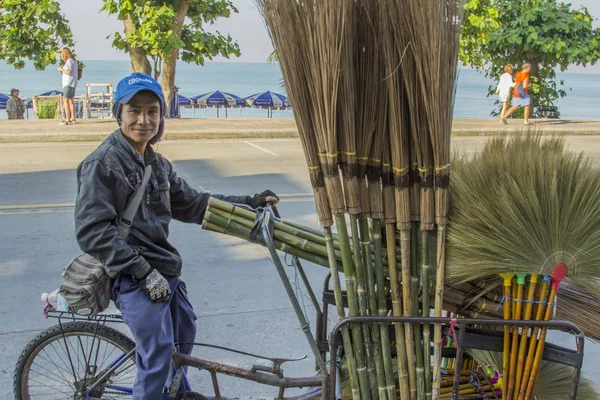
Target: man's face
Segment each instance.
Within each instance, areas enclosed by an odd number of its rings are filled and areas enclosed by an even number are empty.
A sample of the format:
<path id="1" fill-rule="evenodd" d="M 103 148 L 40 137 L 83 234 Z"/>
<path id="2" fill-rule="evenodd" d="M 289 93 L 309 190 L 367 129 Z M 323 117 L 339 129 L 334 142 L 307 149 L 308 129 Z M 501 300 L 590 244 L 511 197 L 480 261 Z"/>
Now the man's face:
<path id="1" fill-rule="evenodd" d="M 13 97 L 17 98 L 18 96 L 19 98 L 19 91 L 15 91 L 12 93 Z"/>
<path id="2" fill-rule="evenodd" d="M 140 144 L 149 142 L 158 132 L 160 121 L 160 103 L 156 95 L 150 92 L 142 92 L 137 94 L 131 99 L 129 103 L 123 105 L 121 112 L 121 118 L 120 128 L 127 139 L 131 142 Z"/>

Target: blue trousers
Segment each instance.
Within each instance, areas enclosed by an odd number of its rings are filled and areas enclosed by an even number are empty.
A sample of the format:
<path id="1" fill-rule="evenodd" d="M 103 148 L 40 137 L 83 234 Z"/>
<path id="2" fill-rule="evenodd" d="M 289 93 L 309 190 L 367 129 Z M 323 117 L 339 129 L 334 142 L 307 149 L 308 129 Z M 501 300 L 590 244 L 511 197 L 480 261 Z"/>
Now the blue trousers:
<path id="1" fill-rule="evenodd" d="M 177 277 L 166 277 L 170 285 L 172 295 L 168 302 L 152 302 L 144 292 L 140 284 L 130 276 L 122 275 L 114 281 L 112 290 L 113 299 L 120 310 L 124 321 L 131 331 L 136 344 L 136 359 L 137 373 L 133 389 L 133 400 L 162 400 L 163 389 L 171 377 L 172 369 L 171 361 L 175 343 L 191 343 L 195 341 L 196 333 L 196 316 L 188 299 L 185 283 Z M 179 346 L 178 351 L 190 355 L 193 346 Z"/>

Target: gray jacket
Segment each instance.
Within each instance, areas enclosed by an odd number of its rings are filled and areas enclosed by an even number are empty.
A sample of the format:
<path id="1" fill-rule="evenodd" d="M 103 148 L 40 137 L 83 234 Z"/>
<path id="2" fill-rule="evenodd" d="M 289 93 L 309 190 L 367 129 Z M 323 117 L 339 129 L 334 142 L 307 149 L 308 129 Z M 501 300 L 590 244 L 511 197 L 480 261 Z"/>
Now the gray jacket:
<path id="1" fill-rule="evenodd" d="M 210 193 L 198 192 L 176 174 L 170 163 L 148 145 L 144 161 L 127 141 L 119 129 L 112 134 L 77 167 L 77 196 L 75 208 L 75 232 L 80 249 L 106 264 L 109 276 L 116 277 L 124 272 L 138 278 L 144 277 L 153 267 L 166 276 L 180 276 L 182 261 L 179 253 L 168 240 L 169 224 L 172 218 L 184 222 L 201 224 L 205 213 Z M 124 240 L 117 235 L 117 223 L 141 182 L 146 163 L 151 163 L 153 171 L 145 195 L 135 217 L 128 237 Z M 213 196 L 227 201 L 248 204 L 250 196 Z"/>

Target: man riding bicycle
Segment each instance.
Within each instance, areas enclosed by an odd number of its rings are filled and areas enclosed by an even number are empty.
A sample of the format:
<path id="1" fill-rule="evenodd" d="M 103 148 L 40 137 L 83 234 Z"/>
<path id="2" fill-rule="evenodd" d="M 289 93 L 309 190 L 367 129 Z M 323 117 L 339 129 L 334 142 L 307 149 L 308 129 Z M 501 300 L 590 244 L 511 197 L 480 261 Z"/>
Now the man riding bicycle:
<path id="1" fill-rule="evenodd" d="M 80 248 L 105 264 L 108 274 L 113 278 L 112 297 L 131 331 L 136 344 L 137 375 L 135 380 L 133 399 L 160 400 L 171 371 L 171 358 L 175 343 L 193 343 L 196 335 L 196 316 L 188 299 L 185 283 L 180 279 L 182 260 L 177 250 L 168 240 L 169 225 L 172 218 L 184 222 L 202 224 L 210 194 L 196 190 L 176 174 L 171 163 L 153 150 L 152 145 L 158 142 L 163 135 L 166 106 L 161 86 L 150 76 L 140 73 L 134 73 L 119 82 L 116 89 L 113 111 L 119 127 L 77 167 L 77 196 L 75 210 L 76 235 Z M 146 165 L 152 165 L 150 179 L 145 189 L 145 196 L 132 222 L 129 235 L 124 240 L 118 235 L 117 224 L 133 195 L 141 184 Z M 230 202 L 247 204 L 254 208 L 277 203 L 278 197 L 269 190 L 253 196 L 233 196 L 211 195 Z M 191 353 L 191 346 L 180 346 L 177 351 L 187 354 Z"/>

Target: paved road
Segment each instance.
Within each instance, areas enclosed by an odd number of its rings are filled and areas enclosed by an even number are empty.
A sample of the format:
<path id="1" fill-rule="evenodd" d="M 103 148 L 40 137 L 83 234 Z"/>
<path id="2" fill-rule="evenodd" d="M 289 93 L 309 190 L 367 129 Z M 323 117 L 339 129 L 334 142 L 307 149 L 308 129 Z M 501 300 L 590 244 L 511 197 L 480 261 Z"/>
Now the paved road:
<path id="1" fill-rule="evenodd" d="M 64 264 L 78 252 L 73 236 L 72 206 L 75 194 L 75 166 L 97 145 L 93 143 L 50 143 L 46 144 L 0 144 L 0 298 L 2 302 L 0 320 L 0 400 L 12 397 L 12 373 L 18 354 L 27 342 L 41 330 L 54 323 L 42 317 L 39 294 L 56 288 L 60 283 L 60 272 Z M 184 275 L 192 301 L 199 317 L 198 340 L 271 356 L 294 357 L 311 353 L 273 266 L 262 249 L 250 243 L 201 230 L 199 226 L 174 223 L 171 236 L 172 241 L 180 250 L 185 260 Z M 292 220 L 316 227 L 317 223 L 300 142 L 292 139 L 243 141 L 179 141 L 160 144 L 158 150 L 172 160 L 178 173 L 194 185 L 216 193 L 246 194 L 270 188 L 282 196 L 281 213 Z M 274 390 L 223 378 L 224 394 L 276 395 Z M 590 155 L 600 158 L 600 137 L 570 137 L 567 142 L 574 150 L 586 150 Z M 311 357 L 307 360 L 285 366 L 286 375 L 313 375 L 313 362 Z M 476 152 L 484 143 L 483 138 L 458 138 L 455 142 L 456 147 L 466 152 Z M 600 353 L 598 347 L 588 345 L 585 370 L 592 377 Z M 322 267 L 306 265 L 312 283 L 318 290 L 326 273 Z M 224 361 L 236 360 L 247 366 L 255 360 L 213 353 L 203 350 L 199 354 L 216 357 Z M 204 390 L 208 375 L 199 374 L 193 381 Z M 307 309 L 311 322 L 314 318 L 306 300 Z M 293 268 L 287 271 L 293 276 Z"/>

